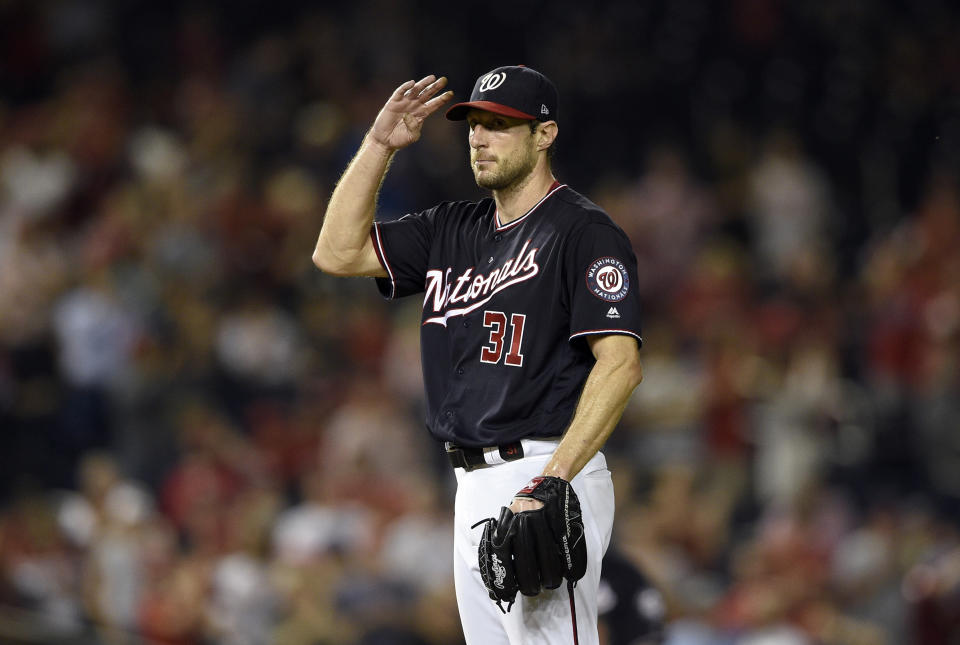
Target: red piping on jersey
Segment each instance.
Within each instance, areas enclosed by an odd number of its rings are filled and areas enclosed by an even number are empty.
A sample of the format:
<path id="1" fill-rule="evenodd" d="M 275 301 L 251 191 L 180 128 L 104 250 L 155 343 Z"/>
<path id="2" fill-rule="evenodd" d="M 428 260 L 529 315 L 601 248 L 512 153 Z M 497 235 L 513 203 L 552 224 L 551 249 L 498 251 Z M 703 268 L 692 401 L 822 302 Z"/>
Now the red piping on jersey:
<path id="1" fill-rule="evenodd" d="M 561 184 L 555 180 L 551 186 L 547 194 L 522 216 L 511 222 L 505 225 L 501 225 L 499 217 L 499 210 L 495 211 L 495 219 L 494 217 L 495 230 L 502 231 L 510 228 L 519 223 L 532 213 L 535 210 L 555 192 L 561 188 L 566 187 L 566 184 Z"/>
<path id="2" fill-rule="evenodd" d="M 580 336 L 586 335 L 607 334 L 614 334 L 629 335 L 637 338 L 642 345 L 642 337 L 632 331 L 623 329 L 599 329 L 597 330 L 587 330 L 571 335 L 568 339 L 568 341 Z"/>
<path id="3" fill-rule="evenodd" d="M 390 300 L 394 299 L 396 292 L 396 284 L 394 276 L 382 247 L 382 243 L 380 238 L 379 227 L 378 223 L 374 222 L 371 232 L 371 237 L 374 244 L 374 249 L 381 264 L 387 272 L 391 283 L 391 287 Z"/>

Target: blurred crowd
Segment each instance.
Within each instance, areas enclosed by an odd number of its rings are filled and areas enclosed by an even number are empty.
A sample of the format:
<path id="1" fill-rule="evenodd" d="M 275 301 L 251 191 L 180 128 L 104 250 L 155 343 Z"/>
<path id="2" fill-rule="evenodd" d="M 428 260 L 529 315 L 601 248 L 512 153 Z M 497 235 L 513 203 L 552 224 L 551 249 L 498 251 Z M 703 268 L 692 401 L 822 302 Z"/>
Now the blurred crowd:
<path id="1" fill-rule="evenodd" d="M 389 91 L 409 77 L 444 73 L 463 97 L 478 74 L 500 64 L 524 62 L 554 78 L 562 93 L 557 177 L 594 199 L 628 232 L 637 252 L 645 313 L 644 378 L 606 449 L 618 486 L 615 547 L 656 585 L 666 600 L 668 645 L 947 645 L 960 639 L 960 281 L 960 13 L 947 2 L 895 3 L 677 0 L 669 3 L 515 3 L 507 11 L 424 2 L 168 2 L 89 0 L 0 0 L 0 642 L 38 643 L 453 645 L 462 642 L 452 587 L 452 472 L 423 428 L 418 339 L 419 301 L 385 304 L 366 280 L 333 279 L 314 269 L 310 258 L 327 196 Z M 466 133 L 437 117 L 414 147 L 398 155 L 381 194 L 381 217 L 394 218 L 442 200 L 480 197 L 467 170 Z"/>

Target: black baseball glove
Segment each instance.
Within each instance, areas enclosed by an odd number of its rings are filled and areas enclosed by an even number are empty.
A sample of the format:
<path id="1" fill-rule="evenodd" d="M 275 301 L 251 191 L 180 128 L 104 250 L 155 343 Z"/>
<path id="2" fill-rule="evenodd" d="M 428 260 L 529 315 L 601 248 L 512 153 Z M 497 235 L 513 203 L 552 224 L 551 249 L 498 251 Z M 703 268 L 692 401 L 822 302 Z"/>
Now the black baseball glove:
<path id="1" fill-rule="evenodd" d="M 536 477 L 517 493 L 515 497 L 527 497 L 542 501 L 543 507 L 537 510 L 514 513 L 507 507 L 502 508 L 499 519 L 488 518 L 474 525 L 485 524 L 478 551 L 481 576 L 492 600 L 504 611 L 501 602 L 508 602 L 507 611 L 511 608 L 518 590 L 525 595 L 534 596 L 544 589 L 553 589 L 560 586 L 564 578 L 573 584 L 585 574 L 587 559 L 586 544 L 579 500 L 569 482 L 557 477 Z"/>

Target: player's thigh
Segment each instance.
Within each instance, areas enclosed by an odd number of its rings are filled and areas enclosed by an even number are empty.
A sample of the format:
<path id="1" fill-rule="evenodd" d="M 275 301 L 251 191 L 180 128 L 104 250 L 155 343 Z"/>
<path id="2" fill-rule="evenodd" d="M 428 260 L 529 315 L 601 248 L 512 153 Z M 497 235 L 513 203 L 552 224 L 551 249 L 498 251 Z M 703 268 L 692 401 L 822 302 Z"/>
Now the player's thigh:
<path id="1" fill-rule="evenodd" d="M 558 643 L 573 643 L 573 626 L 575 617 L 579 645 L 597 645 L 599 641 L 597 622 L 598 611 L 597 600 L 603 556 L 609 544 L 612 531 L 614 508 L 614 496 L 612 478 L 601 453 L 590 461 L 572 483 L 580 501 L 587 544 L 588 565 L 584 577 L 576 583 L 572 604 L 566 585 L 554 590 L 546 590 L 533 597 L 518 596 L 517 604 L 511 613 L 501 617 L 512 644 L 535 645 L 554 645 Z"/>
<path id="2" fill-rule="evenodd" d="M 501 612 L 490 598 L 477 569 L 472 565 L 471 560 L 476 560 L 476 550 L 460 541 L 455 547 L 454 577 L 458 609 L 466 645 L 509 645 L 510 641 L 501 622 Z"/>
<path id="3" fill-rule="evenodd" d="M 461 470 L 456 473 L 458 482 L 455 500 L 455 530 L 454 563 L 455 584 L 459 613 L 467 645 L 509 645 L 510 641 L 505 630 L 502 613 L 490 598 L 479 571 L 478 548 L 484 525 L 473 527 L 476 522 L 499 515 L 501 507 L 509 505 L 514 494 L 541 471 L 548 457 L 527 459 L 490 468 L 480 469 L 467 473 Z"/>

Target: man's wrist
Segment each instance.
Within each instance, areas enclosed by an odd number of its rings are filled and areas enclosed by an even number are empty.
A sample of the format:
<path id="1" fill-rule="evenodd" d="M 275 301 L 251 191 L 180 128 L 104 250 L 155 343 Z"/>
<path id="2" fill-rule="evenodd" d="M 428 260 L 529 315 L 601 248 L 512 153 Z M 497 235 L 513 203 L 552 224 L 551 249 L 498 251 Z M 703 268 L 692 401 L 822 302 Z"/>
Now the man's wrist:
<path id="1" fill-rule="evenodd" d="M 390 158 L 397 150 L 384 143 L 379 141 L 378 141 L 369 131 L 364 138 L 363 146 L 381 155 L 386 158 Z"/>
<path id="2" fill-rule="evenodd" d="M 542 475 L 546 477 L 556 477 L 569 482 L 571 478 L 569 468 L 564 467 L 559 464 L 548 463 L 542 472 Z"/>

